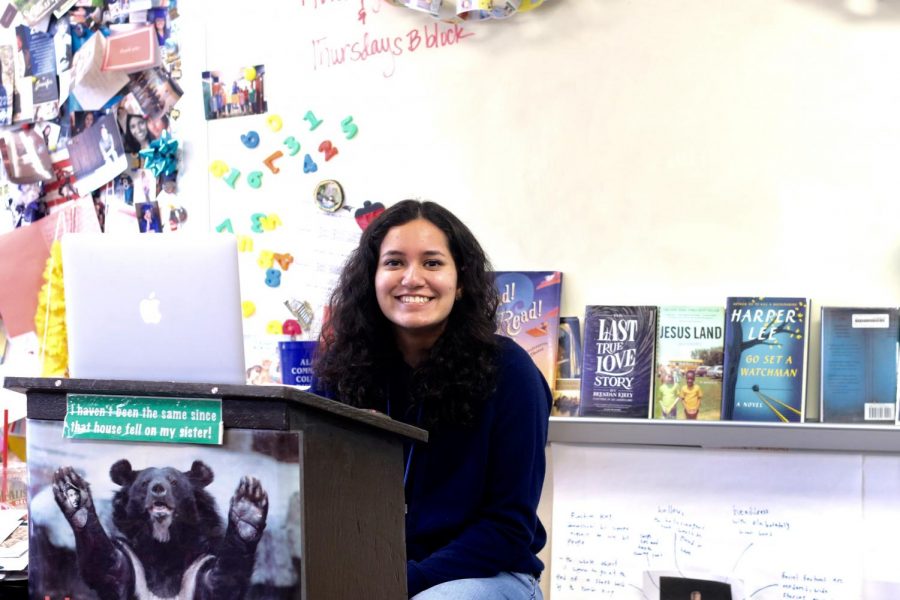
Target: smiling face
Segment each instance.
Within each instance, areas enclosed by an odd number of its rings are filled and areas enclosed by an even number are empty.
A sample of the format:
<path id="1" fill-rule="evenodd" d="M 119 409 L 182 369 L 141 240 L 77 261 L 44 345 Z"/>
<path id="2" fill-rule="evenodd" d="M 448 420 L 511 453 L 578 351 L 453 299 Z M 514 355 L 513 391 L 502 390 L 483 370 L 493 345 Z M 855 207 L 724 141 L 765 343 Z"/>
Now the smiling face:
<path id="1" fill-rule="evenodd" d="M 133 138 L 140 143 L 142 143 L 147 140 L 148 134 L 147 122 L 141 118 L 137 117 L 130 119 L 128 125 L 129 131 Z"/>
<path id="2" fill-rule="evenodd" d="M 378 304 L 385 317 L 392 323 L 401 353 L 408 359 L 410 354 L 430 348 L 444 330 L 455 301 L 459 293 L 456 264 L 449 249 L 446 236 L 437 226 L 424 219 L 416 219 L 407 223 L 393 227 L 386 234 L 381 244 L 375 278 L 375 291 Z"/>

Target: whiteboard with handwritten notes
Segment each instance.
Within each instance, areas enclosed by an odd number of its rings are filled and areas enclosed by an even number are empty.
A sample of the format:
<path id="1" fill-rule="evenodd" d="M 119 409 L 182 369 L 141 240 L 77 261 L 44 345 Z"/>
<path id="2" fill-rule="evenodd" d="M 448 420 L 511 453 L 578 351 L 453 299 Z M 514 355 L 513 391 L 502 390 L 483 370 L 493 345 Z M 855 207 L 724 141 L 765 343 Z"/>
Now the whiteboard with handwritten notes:
<path id="1" fill-rule="evenodd" d="M 729 582 L 733 600 L 845 600 L 853 598 L 882 599 L 898 598 L 895 546 L 899 529 L 895 517 L 900 488 L 900 457 L 820 452 L 651 448 L 623 448 L 553 444 L 554 496 L 550 590 L 553 600 L 611 598 L 618 600 L 667 600 L 659 592 L 660 574 L 698 580 Z"/>

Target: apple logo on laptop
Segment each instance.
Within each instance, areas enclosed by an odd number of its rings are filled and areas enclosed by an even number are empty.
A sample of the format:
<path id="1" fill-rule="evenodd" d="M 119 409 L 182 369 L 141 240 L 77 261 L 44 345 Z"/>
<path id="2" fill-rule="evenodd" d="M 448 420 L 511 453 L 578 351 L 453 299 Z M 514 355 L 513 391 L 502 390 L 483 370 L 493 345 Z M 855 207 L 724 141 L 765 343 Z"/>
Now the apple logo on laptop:
<path id="1" fill-rule="evenodd" d="M 146 323 L 151 324 L 157 324 L 161 321 L 160 300 L 155 296 L 155 292 L 151 292 L 148 297 L 140 301 L 139 305 L 139 309 L 142 320 Z"/>

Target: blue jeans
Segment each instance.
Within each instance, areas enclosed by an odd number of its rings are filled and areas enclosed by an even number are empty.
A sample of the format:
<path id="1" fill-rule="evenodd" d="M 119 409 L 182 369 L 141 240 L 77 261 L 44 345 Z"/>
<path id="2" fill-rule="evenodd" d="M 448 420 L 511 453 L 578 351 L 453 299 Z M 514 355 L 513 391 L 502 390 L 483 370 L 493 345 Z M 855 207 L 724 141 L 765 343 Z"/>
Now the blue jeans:
<path id="1" fill-rule="evenodd" d="M 503 572 L 494 577 L 486 578 L 453 580 L 430 588 L 414 596 L 412 600 L 543 600 L 543 596 L 537 581 L 533 576 L 519 573 Z"/>

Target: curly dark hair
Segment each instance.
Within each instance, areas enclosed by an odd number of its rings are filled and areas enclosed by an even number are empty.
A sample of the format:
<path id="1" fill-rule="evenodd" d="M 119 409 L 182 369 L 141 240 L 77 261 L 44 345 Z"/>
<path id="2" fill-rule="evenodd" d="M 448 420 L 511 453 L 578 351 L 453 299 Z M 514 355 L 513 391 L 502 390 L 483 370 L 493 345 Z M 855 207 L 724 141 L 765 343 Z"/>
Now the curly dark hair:
<path id="1" fill-rule="evenodd" d="M 353 406 L 387 411 L 390 367 L 402 359 L 395 342 L 392 326 L 379 307 L 375 290 L 375 276 L 382 242 L 390 229 L 417 219 L 425 219 L 444 232 L 457 270 L 458 287 L 463 291 L 449 314 L 447 325 L 422 364 L 415 367 L 410 384 L 410 402 L 421 410 L 421 426 L 432 427 L 443 424 L 470 424 L 495 387 L 497 346 L 495 317 L 499 301 L 488 258 L 472 233 L 455 215 L 436 203 L 404 200 L 384 211 L 364 230 L 357 248 L 350 254 L 330 300 L 330 314 L 323 332 L 314 368 L 320 386 L 337 400 Z"/>

